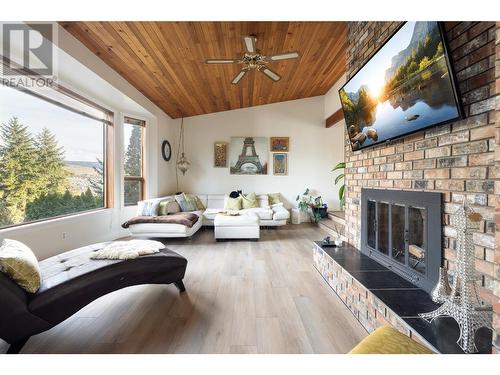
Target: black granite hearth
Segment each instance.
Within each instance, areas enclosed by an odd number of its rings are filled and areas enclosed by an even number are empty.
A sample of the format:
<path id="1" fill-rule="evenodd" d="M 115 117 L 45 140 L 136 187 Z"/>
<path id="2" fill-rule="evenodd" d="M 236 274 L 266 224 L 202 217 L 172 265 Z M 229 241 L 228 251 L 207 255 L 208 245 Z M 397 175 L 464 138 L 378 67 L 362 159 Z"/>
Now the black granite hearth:
<path id="1" fill-rule="evenodd" d="M 407 324 L 411 331 L 425 340 L 440 353 L 464 353 L 456 342 L 459 336 L 459 329 L 457 324 L 452 318 L 444 317 L 435 319 L 431 324 L 418 316 L 419 313 L 434 311 L 439 306 L 432 301 L 428 293 L 362 253 L 356 248 L 346 243 L 341 247 L 322 246 L 321 240 L 314 243 L 319 247 L 337 263 L 395 313 Z M 491 353 L 491 346 L 492 332 L 484 327 L 476 332 L 476 345 L 480 353 Z"/>

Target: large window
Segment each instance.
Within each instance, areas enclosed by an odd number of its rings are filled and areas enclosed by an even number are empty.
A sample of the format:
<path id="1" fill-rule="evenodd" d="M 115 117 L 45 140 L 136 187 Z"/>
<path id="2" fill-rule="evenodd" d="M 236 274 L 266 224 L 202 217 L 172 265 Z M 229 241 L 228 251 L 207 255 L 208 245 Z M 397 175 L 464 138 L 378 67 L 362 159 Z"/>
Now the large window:
<path id="1" fill-rule="evenodd" d="M 109 201 L 106 166 L 109 161 L 110 150 L 106 149 L 106 139 L 112 124 L 94 115 L 100 111 L 68 96 L 60 90 L 49 92 L 46 96 L 5 86 L 0 86 L 0 227 L 15 225 L 85 211 L 108 207 Z M 63 102 L 66 97 L 69 102 L 80 103 L 73 109 Z M 85 107 L 90 107 L 93 116 L 84 111 Z"/>
<path id="2" fill-rule="evenodd" d="M 125 117 L 124 126 L 124 202 L 125 206 L 136 205 L 138 201 L 144 199 L 145 189 L 144 166 L 144 145 L 145 121 L 127 117 Z"/>

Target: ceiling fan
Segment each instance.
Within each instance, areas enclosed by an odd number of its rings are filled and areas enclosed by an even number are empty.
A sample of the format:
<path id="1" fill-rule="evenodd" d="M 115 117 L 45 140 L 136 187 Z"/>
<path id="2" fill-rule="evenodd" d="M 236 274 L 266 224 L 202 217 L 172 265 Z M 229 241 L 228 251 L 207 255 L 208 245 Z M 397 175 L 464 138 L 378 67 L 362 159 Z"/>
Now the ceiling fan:
<path id="1" fill-rule="evenodd" d="M 235 58 L 237 59 L 207 59 L 206 64 L 242 64 L 243 66 L 240 72 L 235 76 L 231 82 L 233 84 L 238 84 L 248 71 L 254 69 L 262 73 L 275 82 L 280 80 L 281 76 L 276 73 L 267 66 L 268 62 L 290 59 L 294 59 L 299 57 L 299 52 L 290 52 L 266 56 L 260 53 L 256 46 L 257 37 L 253 35 L 242 37 L 243 44 L 246 51 L 241 59 Z"/>

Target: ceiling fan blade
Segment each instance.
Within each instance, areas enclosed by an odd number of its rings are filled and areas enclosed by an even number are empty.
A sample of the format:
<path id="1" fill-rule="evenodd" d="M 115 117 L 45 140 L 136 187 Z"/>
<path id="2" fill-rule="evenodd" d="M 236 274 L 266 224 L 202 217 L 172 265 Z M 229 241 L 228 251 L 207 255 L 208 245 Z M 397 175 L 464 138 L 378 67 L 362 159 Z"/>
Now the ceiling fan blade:
<path id="1" fill-rule="evenodd" d="M 240 61 L 237 59 L 208 59 L 204 62 L 206 62 L 206 64 L 226 64 L 237 63 Z"/>
<path id="2" fill-rule="evenodd" d="M 266 67 L 265 67 L 259 71 L 261 72 L 274 81 L 279 81 L 281 78 L 278 74 Z"/>
<path id="3" fill-rule="evenodd" d="M 242 39 L 246 52 L 251 53 L 256 53 L 256 47 L 255 45 L 256 41 L 256 37 L 252 36 L 244 36 Z"/>
<path id="4" fill-rule="evenodd" d="M 286 53 L 283 53 L 270 56 L 268 58 L 273 61 L 290 59 L 294 59 L 299 57 L 299 53 L 297 52 L 290 52 Z"/>
<path id="5" fill-rule="evenodd" d="M 241 70 L 235 77 L 231 82 L 231 84 L 238 84 L 239 82 L 243 77 L 246 73 L 248 71 L 244 70 Z"/>

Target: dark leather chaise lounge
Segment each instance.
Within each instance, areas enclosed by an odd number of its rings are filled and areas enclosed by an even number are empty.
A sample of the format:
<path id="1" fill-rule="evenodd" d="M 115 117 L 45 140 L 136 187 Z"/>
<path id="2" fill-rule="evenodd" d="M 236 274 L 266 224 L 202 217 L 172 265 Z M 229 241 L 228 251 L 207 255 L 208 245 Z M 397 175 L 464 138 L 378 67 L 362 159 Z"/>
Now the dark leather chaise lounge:
<path id="1" fill-rule="evenodd" d="M 93 252 L 102 248 L 107 244 L 101 243 L 73 250 L 40 262 L 42 277 L 42 287 L 34 294 L 28 293 L 0 271 L 0 337 L 11 345 L 7 353 L 18 353 L 31 336 L 50 329 L 69 317 L 88 304 L 101 296 L 125 287 L 142 284 L 167 284 L 174 283 L 180 291 L 184 291 L 183 279 L 188 260 L 171 250 L 165 249 L 155 254 L 142 256 L 129 260 L 91 260 L 90 257 Z"/>

